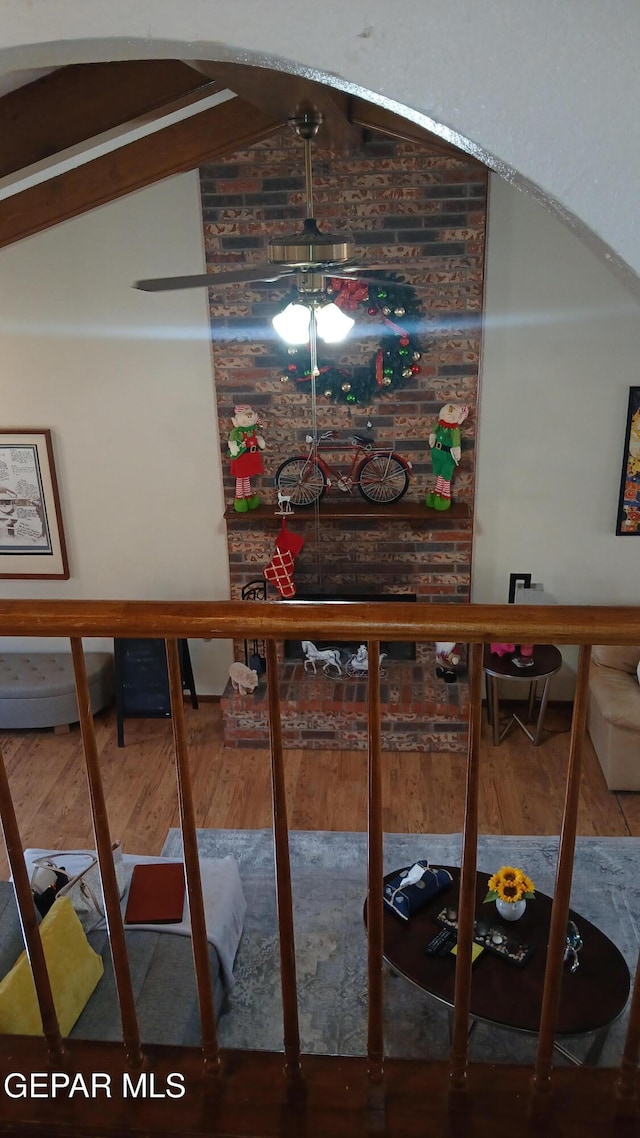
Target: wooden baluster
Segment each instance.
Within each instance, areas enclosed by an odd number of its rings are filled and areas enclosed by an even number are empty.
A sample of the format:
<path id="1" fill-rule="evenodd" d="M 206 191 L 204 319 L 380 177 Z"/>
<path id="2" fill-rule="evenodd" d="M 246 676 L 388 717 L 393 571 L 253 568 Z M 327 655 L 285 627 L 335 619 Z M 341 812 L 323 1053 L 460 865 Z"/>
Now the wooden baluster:
<path id="1" fill-rule="evenodd" d="M 279 928 L 285 1059 L 285 1072 L 291 1080 L 299 1080 L 301 1072 L 294 929 L 286 793 L 284 773 L 279 688 L 279 668 L 275 641 L 268 639 L 266 649 L 271 765 L 274 852 L 276 875 L 276 891 Z"/>
<path id="2" fill-rule="evenodd" d="M 586 725 L 590 655 L 590 646 L 580 646 L 569 752 L 569 758 L 554 896 L 552 907 L 542 1003 L 539 1039 L 533 1080 L 534 1110 L 542 1108 L 549 1095 L 555 1032 L 562 981 L 562 971 L 568 924 L 582 764 L 582 754 Z"/>
<path id="3" fill-rule="evenodd" d="M 640 954 L 637 963 L 633 992 L 629 1012 L 629 1018 L 620 1070 L 620 1075 L 616 1090 L 617 1094 L 616 1113 L 620 1115 L 627 1114 L 638 1109 L 638 1092 L 637 1088 L 638 1068 L 640 1057 Z"/>
<path id="4" fill-rule="evenodd" d="M 206 1070 L 214 1074 L 220 1072 L 221 1066 L 217 1036 L 214 999 L 202 888 L 186 730 L 185 723 L 182 678 L 177 639 L 166 640 L 175 763 L 189 912 L 191 928 L 192 948 L 200 1014 L 202 1047 Z"/>
<path id="5" fill-rule="evenodd" d="M 143 1058 L 128 958 L 108 820 L 98 756 L 90 694 L 81 638 L 71 637 L 71 643 L 81 732 L 82 736 L 95 842 L 105 907 L 105 916 L 119 1002 L 125 1050 L 130 1067 L 138 1068 L 143 1064 Z"/>
<path id="6" fill-rule="evenodd" d="M 373 1083 L 381 1083 L 383 1076 L 384 1050 L 383 1019 L 383 861 L 380 688 L 379 676 L 380 664 L 379 641 L 369 641 L 368 646 L 368 876 L 367 899 L 368 949 L 368 1076 Z"/>
<path id="7" fill-rule="evenodd" d="M 458 908 L 458 948 L 456 964 L 450 1069 L 450 1088 L 454 1095 L 466 1089 L 472 962 L 472 948 L 475 917 L 478 817 L 480 741 L 482 724 L 483 643 L 472 645 L 470 653 L 470 714 L 462 859 Z"/>
<path id="8" fill-rule="evenodd" d="M 52 990 L 47 970 L 29 878 L 24 858 L 24 854 L 3 757 L 0 750 L 0 817 L 8 860 L 12 876 L 24 942 L 33 977 L 42 1023 L 51 1061 L 56 1065 L 60 1064 L 65 1054 L 65 1050 L 54 1005 Z"/>

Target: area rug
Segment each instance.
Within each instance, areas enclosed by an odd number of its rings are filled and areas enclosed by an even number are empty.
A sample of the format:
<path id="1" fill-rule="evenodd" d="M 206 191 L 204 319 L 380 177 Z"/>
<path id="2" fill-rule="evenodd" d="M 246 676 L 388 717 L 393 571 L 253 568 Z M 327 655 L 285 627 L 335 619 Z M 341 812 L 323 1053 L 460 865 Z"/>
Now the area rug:
<path id="1" fill-rule="evenodd" d="M 305 1053 L 366 1055 L 367 1001 L 367 962 L 362 910 L 366 889 L 366 834 L 318 831 L 290 831 L 301 1046 Z M 237 860 L 247 904 L 246 921 L 235 964 L 235 986 L 218 1027 L 221 1047 L 282 1050 L 283 1038 L 272 833 L 266 830 L 199 830 L 198 845 L 202 857 L 223 857 L 230 853 Z M 624 955 L 634 975 L 640 944 L 640 838 L 581 838 L 577 839 L 571 906 L 608 934 Z M 403 979 L 385 970 L 385 1052 L 389 1057 L 446 1058 L 448 1051 L 448 1019 L 446 1009 Z M 478 843 L 478 869 L 491 874 L 502 864 L 522 865 L 542 892 L 553 895 L 558 848 L 558 838 L 482 836 Z M 434 864 L 461 864 L 461 835 L 384 835 L 385 872 L 427 857 Z M 483 1061 L 531 1063 L 535 1056 L 536 1038 L 479 1024 L 470 1041 L 470 1058 Z M 616 1066 L 620 1059 L 626 1023 L 626 1012 L 612 1028 L 600 1062 Z M 162 854 L 177 857 L 182 852 L 180 831 L 170 829 Z M 592 1036 L 562 1041 L 576 1055 L 584 1054 Z"/>

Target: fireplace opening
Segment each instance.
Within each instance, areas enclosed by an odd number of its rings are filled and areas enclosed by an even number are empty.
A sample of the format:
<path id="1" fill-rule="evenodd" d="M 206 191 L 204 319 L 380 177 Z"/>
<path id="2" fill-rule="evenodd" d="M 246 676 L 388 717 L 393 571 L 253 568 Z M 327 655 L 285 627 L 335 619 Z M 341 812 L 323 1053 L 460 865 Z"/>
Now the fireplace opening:
<path id="1" fill-rule="evenodd" d="M 319 592 L 297 593 L 292 600 L 301 601 L 356 601 L 369 603 L 382 602 L 413 602 L 417 600 L 416 594 L 388 594 L 364 592 L 335 593 Z M 385 641 L 380 644 L 380 652 L 386 654 L 387 659 L 397 661 L 416 661 L 416 642 L 398 641 L 399 642 Z M 361 638 L 357 640 L 346 641 L 336 639 L 314 641 L 316 648 L 323 650 L 334 646 L 339 647 L 347 653 L 355 653 L 362 642 Z M 304 656 L 300 640 L 284 640 L 284 658 L 288 661 L 303 660 Z"/>

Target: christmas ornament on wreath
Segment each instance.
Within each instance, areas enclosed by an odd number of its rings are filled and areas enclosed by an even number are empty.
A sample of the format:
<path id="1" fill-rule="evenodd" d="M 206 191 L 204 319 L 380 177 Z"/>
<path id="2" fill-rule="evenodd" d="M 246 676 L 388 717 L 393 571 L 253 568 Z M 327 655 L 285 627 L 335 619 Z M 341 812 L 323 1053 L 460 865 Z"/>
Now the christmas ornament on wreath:
<path id="1" fill-rule="evenodd" d="M 399 389 L 421 370 L 420 363 L 421 355 L 415 335 L 410 330 L 420 312 L 414 289 L 406 283 L 385 280 L 378 285 L 365 283 L 358 279 L 350 280 L 331 278 L 326 289 L 334 304 L 351 314 L 361 307 L 369 317 L 381 323 L 381 336 L 379 345 L 368 365 L 342 368 L 318 356 L 317 392 L 333 402 L 350 406 L 370 404 L 374 399 Z M 296 382 L 303 388 L 311 382 L 310 345 L 284 347 L 281 382 Z M 288 296 L 286 305 L 292 301 Z"/>

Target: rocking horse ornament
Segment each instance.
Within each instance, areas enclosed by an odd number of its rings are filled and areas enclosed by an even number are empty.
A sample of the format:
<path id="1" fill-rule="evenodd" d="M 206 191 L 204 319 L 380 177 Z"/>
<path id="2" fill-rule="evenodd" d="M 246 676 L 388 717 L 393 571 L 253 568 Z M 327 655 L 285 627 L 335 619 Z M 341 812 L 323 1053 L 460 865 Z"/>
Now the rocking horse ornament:
<path id="1" fill-rule="evenodd" d="M 304 669 L 305 673 L 311 670 L 313 674 L 317 674 L 316 664 L 320 663 L 323 671 L 325 675 L 342 676 L 340 652 L 336 649 L 319 650 L 312 642 L 304 641 L 300 643 L 305 657 Z"/>

